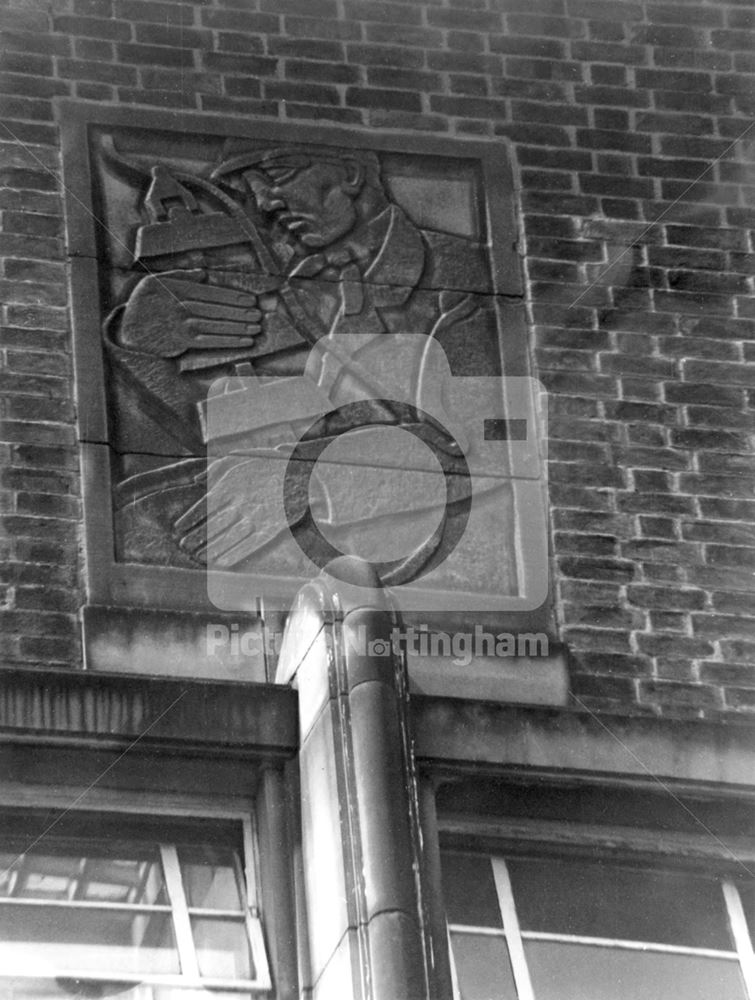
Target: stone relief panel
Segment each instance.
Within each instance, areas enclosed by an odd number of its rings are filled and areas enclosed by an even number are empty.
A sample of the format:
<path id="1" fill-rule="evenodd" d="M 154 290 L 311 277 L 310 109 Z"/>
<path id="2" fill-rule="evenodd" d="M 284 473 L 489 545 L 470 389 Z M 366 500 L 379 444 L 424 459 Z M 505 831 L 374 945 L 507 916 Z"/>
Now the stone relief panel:
<path id="1" fill-rule="evenodd" d="M 86 155 L 92 220 L 75 222 L 84 256 L 96 257 L 96 289 L 83 309 L 87 278 L 78 278 L 79 373 L 101 381 L 105 417 L 85 445 L 106 446 L 107 496 L 97 492 L 113 565 L 131 573 L 161 571 L 181 589 L 192 575 L 206 580 L 209 603 L 228 610 L 252 590 L 284 601 L 334 556 L 350 552 L 372 560 L 387 585 L 403 587 L 418 583 L 436 594 L 469 592 L 481 607 L 494 607 L 502 594 L 522 599 L 521 508 L 537 504 L 542 465 L 533 441 L 534 405 L 526 371 L 518 269 L 510 207 L 502 212 L 494 152 L 399 141 L 368 144 L 365 138 L 269 125 L 241 136 L 204 121 L 198 132 L 110 122 L 78 123 L 87 150 L 69 150 L 68 164 Z M 436 608 L 414 588 L 412 599 L 418 608 Z"/>

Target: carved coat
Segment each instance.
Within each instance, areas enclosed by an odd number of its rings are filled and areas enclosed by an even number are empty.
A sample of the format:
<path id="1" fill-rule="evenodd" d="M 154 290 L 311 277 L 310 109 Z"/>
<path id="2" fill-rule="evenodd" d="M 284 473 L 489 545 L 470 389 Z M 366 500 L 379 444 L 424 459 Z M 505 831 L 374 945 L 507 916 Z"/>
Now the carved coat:
<path id="1" fill-rule="evenodd" d="M 390 204 L 369 223 L 360 247 L 335 246 L 301 260 L 292 276 L 277 292 L 275 308 L 267 313 L 255 345 L 236 359 L 227 353 L 214 369 L 181 372 L 177 360 L 118 344 L 119 329 L 131 300 L 116 309 L 106 322 L 105 337 L 120 418 L 112 436 L 123 457 L 124 478 L 115 492 L 116 505 L 125 515 L 123 547 L 142 558 L 151 536 L 157 562 L 172 558 L 162 536 L 175 535 L 184 511 L 201 501 L 206 460 L 198 410 L 210 382 L 225 374 L 234 375 L 236 364 L 251 360 L 255 373 L 266 375 L 301 374 L 313 341 L 330 332 L 366 334 L 419 334 L 435 336 L 445 349 L 453 375 L 500 374 L 500 363 L 495 306 L 485 248 L 467 238 L 416 227 L 396 204 Z M 145 346 L 152 334 L 144 329 Z M 143 455 L 155 456 L 145 465 Z"/>
<path id="2" fill-rule="evenodd" d="M 443 345 L 455 374 L 497 374 L 499 369 L 494 308 L 490 298 L 491 286 L 484 249 L 469 239 L 416 227 L 396 205 L 390 205 L 368 225 L 366 257 L 359 260 L 337 248 L 304 258 L 279 295 L 277 308 L 266 315 L 262 331 L 253 348 L 239 354 L 237 361 L 250 360 L 259 374 L 298 374 L 303 370 L 312 340 L 332 331 L 375 335 L 381 332 L 435 334 Z M 236 374 L 232 360 L 200 373 L 180 371 L 176 360 L 122 346 L 118 341 L 119 325 L 130 307 L 128 299 L 106 321 L 105 338 L 122 421 L 115 429 L 116 446 L 123 453 L 196 454 L 203 446 L 196 404 L 205 398 L 209 383 L 224 374 Z M 145 346 L 153 333 L 144 329 Z"/>

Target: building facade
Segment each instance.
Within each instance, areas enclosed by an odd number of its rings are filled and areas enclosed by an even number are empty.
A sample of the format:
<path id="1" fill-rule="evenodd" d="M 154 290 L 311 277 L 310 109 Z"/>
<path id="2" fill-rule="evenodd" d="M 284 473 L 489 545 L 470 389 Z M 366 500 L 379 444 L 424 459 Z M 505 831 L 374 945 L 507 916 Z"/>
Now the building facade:
<path id="1" fill-rule="evenodd" d="M 753 207 L 754 12 L 735 0 L 46 0 L 0 0 L 3 590 L 0 687 L 0 998 L 52 997 L 511 1000 L 755 999 L 755 821 L 752 814 L 755 621 Z"/>

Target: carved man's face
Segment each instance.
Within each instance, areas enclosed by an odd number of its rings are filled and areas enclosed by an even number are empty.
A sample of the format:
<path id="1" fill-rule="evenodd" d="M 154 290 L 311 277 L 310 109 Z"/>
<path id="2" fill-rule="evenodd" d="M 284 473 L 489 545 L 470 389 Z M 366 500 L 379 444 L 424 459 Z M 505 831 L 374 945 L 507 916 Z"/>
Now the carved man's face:
<path id="1" fill-rule="evenodd" d="M 260 174 L 250 182 L 260 210 L 274 214 L 278 222 L 285 226 L 299 242 L 308 248 L 318 248 L 330 245 L 348 232 L 353 226 L 357 215 L 354 200 L 358 190 L 350 179 L 347 166 L 331 162 L 314 162 L 303 169 L 271 179 Z"/>

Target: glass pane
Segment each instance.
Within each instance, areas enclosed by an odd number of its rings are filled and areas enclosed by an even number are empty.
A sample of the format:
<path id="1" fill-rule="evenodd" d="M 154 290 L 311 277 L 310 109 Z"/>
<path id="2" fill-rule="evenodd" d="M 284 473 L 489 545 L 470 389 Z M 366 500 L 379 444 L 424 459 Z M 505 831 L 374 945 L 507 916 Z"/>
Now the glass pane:
<path id="1" fill-rule="evenodd" d="M 147 843 L 113 843 L 85 841 L 74 843 L 70 841 L 56 842 L 54 838 L 46 838 L 43 849 L 30 851 L 24 854 L 6 851 L 0 854 L 0 898 L 22 898 L 64 900 L 81 900 L 161 905 L 168 905 L 157 846 Z"/>
<path id="2" fill-rule="evenodd" d="M 755 948 L 755 885 L 749 884 L 738 886 L 739 892 L 746 917 L 751 941 Z"/>
<path id="3" fill-rule="evenodd" d="M 200 973 L 203 977 L 223 979 L 250 979 L 254 978 L 249 942 L 244 920 L 196 917 L 191 920 Z"/>
<path id="4" fill-rule="evenodd" d="M 496 928 L 502 928 L 502 923 L 490 858 L 486 856 L 449 852 L 443 854 L 442 865 L 443 890 L 446 909 L 447 919 L 450 924 L 463 924 Z"/>
<path id="5" fill-rule="evenodd" d="M 524 946 L 536 1000 L 747 1000 L 737 962 L 696 956 L 665 954 L 554 942 L 525 941 Z"/>
<path id="6" fill-rule="evenodd" d="M 455 933 L 451 935 L 454 960 L 461 996 L 465 1000 L 516 1000 L 517 995 L 510 963 L 506 941 L 503 937 L 473 934 L 463 934 Z"/>
<path id="7" fill-rule="evenodd" d="M 178 854 L 188 906 L 197 908 L 233 910 L 242 911 L 242 898 L 239 882 L 241 873 L 238 857 L 232 849 L 226 847 L 198 846 L 178 847 Z"/>
<path id="8" fill-rule="evenodd" d="M 72 910 L 66 907 L 32 906 L 0 904 L 0 969 L 32 969 L 53 974 L 67 970 L 101 971 L 109 975 L 118 972 L 141 973 L 175 973 L 180 972 L 170 913 L 142 913 L 102 910 Z"/>
<path id="9" fill-rule="evenodd" d="M 0 977 L 0 1000 L 70 1000 L 75 997 L 84 1000 L 106 1000 L 109 996 L 121 1000 L 253 1000 L 252 992 L 216 990 L 211 991 L 186 989 L 182 987 L 166 987 L 127 983 L 110 980 L 80 980 L 60 978 L 46 979 L 8 978 Z"/>
<path id="10" fill-rule="evenodd" d="M 522 930 L 701 947 L 724 950 L 732 949 L 721 886 L 716 881 L 686 873 L 631 869 L 613 865 L 572 861 L 530 860 L 515 859 L 507 862 Z"/>

